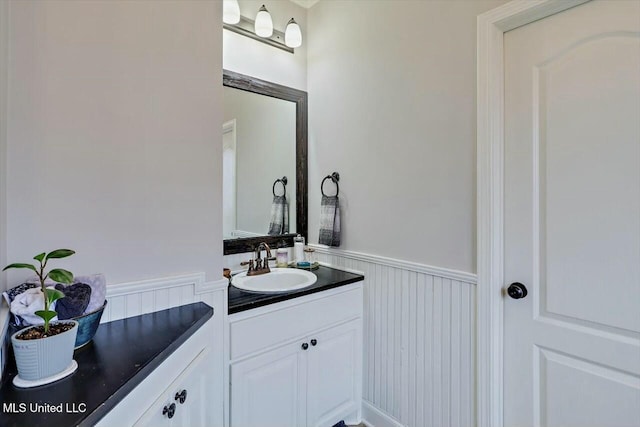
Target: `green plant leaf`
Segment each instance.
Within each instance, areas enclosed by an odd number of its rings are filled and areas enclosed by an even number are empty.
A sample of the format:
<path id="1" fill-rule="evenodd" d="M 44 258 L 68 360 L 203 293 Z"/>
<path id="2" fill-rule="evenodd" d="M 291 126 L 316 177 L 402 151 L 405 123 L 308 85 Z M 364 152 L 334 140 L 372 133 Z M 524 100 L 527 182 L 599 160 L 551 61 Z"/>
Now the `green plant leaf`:
<path id="1" fill-rule="evenodd" d="M 24 263 L 15 263 L 7 266 L 2 270 L 4 271 L 11 268 L 21 269 L 19 268 L 25 269 L 29 269 L 35 271 L 33 272 L 37 272 L 36 268 L 33 265 Z"/>
<path id="2" fill-rule="evenodd" d="M 58 314 L 54 311 L 50 310 L 39 310 L 35 312 L 35 314 L 43 319 L 48 326 L 49 321 L 54 318 Z"/>
<path id="3" fill-rule="evenodd" d="M 43 253 L 36 255 L 33 259 L 38 261 L 41 262 L 43 261 L 46 255 L 47 254 L 43 252 Z"/>
<path id="4" fill-rule="evenodd" d="M 57 300 L 62 298 L 65 296 L 64 293 L 56 289 L 52 288 L 47 288 L 46 291 L 46 297 L 50 304 Z"/>
<path id="5" fill-rule="evenodd" d="M 58 249 L 51 252 L 46 255 L 46 259 L 60 258 L 64 258 L 72 255 L 75 254 L 75 251 L 68 249 Z"/>
<path id="6" fill-rule="evenodd" d="M 54 269 L 49 272 L 48 276 L 53 280 L 60 283 L 71 284 L 73 280 L 73 275 L 74 274 L 69 271 L 62 269 Z"/>

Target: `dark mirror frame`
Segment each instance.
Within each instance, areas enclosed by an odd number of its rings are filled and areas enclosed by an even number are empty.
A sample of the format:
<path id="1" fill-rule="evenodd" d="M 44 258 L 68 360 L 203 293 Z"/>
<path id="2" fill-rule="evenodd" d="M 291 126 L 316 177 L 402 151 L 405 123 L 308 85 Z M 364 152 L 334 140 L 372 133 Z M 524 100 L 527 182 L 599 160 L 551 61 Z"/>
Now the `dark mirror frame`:
<path id="1" fill-rule="evenodd" d="M 223 85 L 234 88 L 258 94 L 293 102 L 296 104 L 296 233 L 292 233 L 274 236 L 267 235 L 256 237 L 224 240 L 223 253 L 225 255 L 249 252 L 253 251 L 259 243 L 265 242 L 274 249 L 279 242 L 284 241 L 287 246 L 293 246 L 293 238 L 299 233 L 307 239 L 308 225 L 308 161 L 307 150 L 308 128 L 308 97 L 307 92 L 270 82 L 227 70 L 223 70 Z"/>

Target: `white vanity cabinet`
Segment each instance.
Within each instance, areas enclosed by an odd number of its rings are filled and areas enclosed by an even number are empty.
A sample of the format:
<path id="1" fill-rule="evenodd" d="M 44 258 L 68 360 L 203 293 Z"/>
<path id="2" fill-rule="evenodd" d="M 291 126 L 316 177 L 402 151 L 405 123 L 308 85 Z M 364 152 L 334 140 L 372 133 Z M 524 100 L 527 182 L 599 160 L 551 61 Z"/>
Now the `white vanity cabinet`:
<path id="1" fill-rule="evenodd" d="M 209 400 L 212 394 L 207 391 L 210 386 L 211 376 L 206 370 L 211 368 L 212 361 L 210 349 L 206 348 L 200 353 L 150 407 L 134 425 L 134 427 L 186 427 L 209 427 L 214 416 L 209 410 L 214 407 Z"/>
<path id="2" fill-rule="evenodd" d="M 133 426 L 138 427 L 222 427 L 224 423 L 222 387 L 223 371 L 222 352 L 211 344 L 216 332 L 214 320 L 209 320 L 178 348 L 159 366 L 154 370 L 115 407 L 97 423 L 97 427 Z"/>
<path id="3" fill-rule="evenodd" d="M 231 358 L 230 365 L 230 427 L 258 426 L 265 427 L 329 427 L 343 419 L 357 424 L 361 417 L 362 371 L 362 281 L 350 285 L 235 314 L 229 317 Z"/>

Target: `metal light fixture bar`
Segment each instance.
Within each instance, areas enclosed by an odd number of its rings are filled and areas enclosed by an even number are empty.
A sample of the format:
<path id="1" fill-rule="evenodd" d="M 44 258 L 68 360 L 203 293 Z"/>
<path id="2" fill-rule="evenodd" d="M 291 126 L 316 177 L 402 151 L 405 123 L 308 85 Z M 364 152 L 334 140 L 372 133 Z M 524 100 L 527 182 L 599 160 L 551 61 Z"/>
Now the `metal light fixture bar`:
<path id="1" fill-rule="evenodd" d="M 285 38 L 285 34 L 282 32 L 275 29 L 274 28 L 272 37 L 265 38 L 258 36 L 254 33 L 254 21 L 243 16 L 240 17 L 240 22 L 236 24 L 231 24 L 223 23 L 223 28 L 259 41 L 274 47 L 281 49 L 290 53 L 294 53 L 294 49 L 289 47 L 284 44 Z"/>

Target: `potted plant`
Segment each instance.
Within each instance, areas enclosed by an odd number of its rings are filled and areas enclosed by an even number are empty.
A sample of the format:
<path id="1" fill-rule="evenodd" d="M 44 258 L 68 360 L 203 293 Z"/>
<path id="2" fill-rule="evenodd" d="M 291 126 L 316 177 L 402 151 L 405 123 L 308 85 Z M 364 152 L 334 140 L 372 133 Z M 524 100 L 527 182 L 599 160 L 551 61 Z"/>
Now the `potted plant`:
<path id="1" fill-rule="evenodd" d="M 44 310 L 39 310 L 34 313 L 43 319 L 44 324 L 33 326 L 15 333 L 11 337 L 18 371 L 18 375 L 14 380 L 14 384 L 19 385 L 16 381 L 22 380 L 20 386 L 39 385 L 59 379 L 75 371 L 77 365 L 73 359 L 74 346 L 78 327 L 78 322 L 71 320 L 66 320 L 58 322 L 50 322 L 58 314 L 50 309 L 53 302 L 65 296 L 62 292 L 53 288 L 47 288 L 45 282 L 48 277 L 57 282 L 69 284 L 73 281 L 73 274 L 69 271 L 62 269 L 52 269 L 47 273 L 45 269 L 49 260 L 69 257 L 75 253 L 72 249 L 58 249 L 47 253 L 42 253 L 35 256 L 34 260 L 38 261 L 39 267 L 26 263 L 15 263 L 7 266 L 2 270 L 13 269 L 29 269 L 35 272 L 39 280 L 44 303 Z"/>

